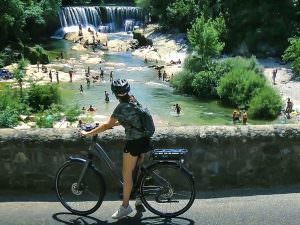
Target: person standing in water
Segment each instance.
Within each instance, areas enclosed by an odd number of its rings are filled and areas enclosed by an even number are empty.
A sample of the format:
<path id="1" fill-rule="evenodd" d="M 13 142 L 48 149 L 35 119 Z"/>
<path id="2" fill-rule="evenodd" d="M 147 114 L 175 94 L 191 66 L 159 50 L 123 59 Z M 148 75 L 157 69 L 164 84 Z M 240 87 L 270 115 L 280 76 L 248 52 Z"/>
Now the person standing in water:
<path id="1" fill-rule="evenodd" d="M 108 103 L 109 103 L 110 99 L 109 98 L 109 94 L 106 90 L 104 94 L 105 94 L 105 102 Z"/>
<path id="2" fill-rule="evenodd" d="M 113 71 L 111 71 L 110 74 L 110 82 L 113 82 Z"/>
<path id="3" fill-rule="evenodd" d="M 177 105 L 176 103 L 175 108 L 177 115 L 180 115 L 181 109 L 181 108 L 178 103 Z"/>
<path id="4" fill-rule="evenodd" d="M 80 92 L 82 95 L 83 91 L 83 87 L 80 83 Z"/>
<path id="5" fill-rule="evenodd" d="M 104 72 L 101 68 L 100 66 L 100 76 L 101 80 L 104 80 Z"/>
<path id="6" fill-rule="evenodd" d="M 162 77 L 161 70 L 158 70 L 158 78 L 160 81 Z"/>
<path id="7" fill-rule="evenodd" d="M 167 77 L 167 74 L 165 70 L 164 71 L 162 77 L 163 81 L 165 81 Z"/>

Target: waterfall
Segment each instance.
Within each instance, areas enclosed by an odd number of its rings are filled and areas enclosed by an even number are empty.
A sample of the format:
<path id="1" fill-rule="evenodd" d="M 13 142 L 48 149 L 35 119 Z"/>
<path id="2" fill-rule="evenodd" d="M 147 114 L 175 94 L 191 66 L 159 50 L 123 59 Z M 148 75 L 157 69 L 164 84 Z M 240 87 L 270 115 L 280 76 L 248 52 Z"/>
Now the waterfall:
<path id="1" fill-rule="evenodd" d="M 132 31 L 135 26 L 142 26 L 144 22 L 144 15 L 143 10 L 137 7 L 115 6 L 94 6 L 88 7 L 84 6 L 82 7 L 62 7 L 59 12 L 59 16 L 61 27 L 60 31 L 57 31 L 57 34 L 67 30 L 69 31 L 72 30 L 78 33 L 78 29 L 79 23 L 83 27 L 91 27 L 91 28 L 101 32 L 109 32 Z"/>

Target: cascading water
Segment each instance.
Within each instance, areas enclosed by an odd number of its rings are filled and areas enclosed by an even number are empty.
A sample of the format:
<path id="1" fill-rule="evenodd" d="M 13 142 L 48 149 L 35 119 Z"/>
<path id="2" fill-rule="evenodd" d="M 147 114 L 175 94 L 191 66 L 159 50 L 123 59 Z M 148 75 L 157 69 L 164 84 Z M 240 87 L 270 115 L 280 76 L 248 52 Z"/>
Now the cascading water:
<path id="1" fill-rule="evenodd" d="M 115 6 L 95 6 L 93 7 L 62 7 L 59 12 L 59 16 L 61 28 L 53 37 L 61 37 L 67 32 L 73 31 L 78 32 L 78 28 L 79 24 L 83 27 L 89 27 L 100 32 L 117 32 L 124 31 L 128 32 L 133 30 L 135 26 L 139 26 L 143 25 L 144 21 L 144 14 L 142 9 L 137 7 Z"/>

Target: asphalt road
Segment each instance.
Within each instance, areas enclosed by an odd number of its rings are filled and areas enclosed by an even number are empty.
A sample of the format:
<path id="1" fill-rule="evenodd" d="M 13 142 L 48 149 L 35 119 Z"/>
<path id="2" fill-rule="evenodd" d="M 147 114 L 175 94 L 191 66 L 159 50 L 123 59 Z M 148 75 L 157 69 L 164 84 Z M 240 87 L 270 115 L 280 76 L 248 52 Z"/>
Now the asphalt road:
<path id="1" fill-rule="evenodd" d="M 195 224 L 204 225 L 300 225 L 300 193 L 297 193 L 299 188 L 288 189 L 284 189 L 266 190 L 249 190 L 222 192 L 210 192 L 199 195 L 194 204 L 189 211 L 177 218 L 169 219 L 160 218 L 149 212 L 136 211 L 128 218 L 117 221 L 111 219 L 110 217 L 119 206 L 121 201 L 116 200 L 104 201 L 101 207 L 93 214 L 87 217 L 74 215 L 70 213 L 52 196 L 32 196 L 0 195 L 0 225 L 60 225 L 64 224 L 81 225 L 106 225 L 110 224 L 127 225 L 143 225 L 147 224 L 162 225 L 191 225 Z"/>

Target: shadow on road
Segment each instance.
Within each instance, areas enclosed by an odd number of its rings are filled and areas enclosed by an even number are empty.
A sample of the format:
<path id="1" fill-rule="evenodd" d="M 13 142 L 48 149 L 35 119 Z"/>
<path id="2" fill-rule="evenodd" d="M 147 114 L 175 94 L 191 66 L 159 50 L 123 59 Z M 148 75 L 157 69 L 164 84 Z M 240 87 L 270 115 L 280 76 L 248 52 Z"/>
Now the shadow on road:
<path id="1" fill-rule="evenodd" d="M 151 217 L 147 217 L 143 218 L 141 217 L 143 216 L 141 211 L 137 211 L 137 212 L 133 217 L 129 217 L 113 222 L 106 221 L 102 221 L 94 217 L 88 216 L 81 216 L 75 215 L 71 213 L 63 213 L 65 212 L 57 213 L 53 214 L 53 219 L 63 224 L 70 225 L 192 225 L 196 224 L 192 220 L 185 218 L 180 217 L 172 218 Z"/>

